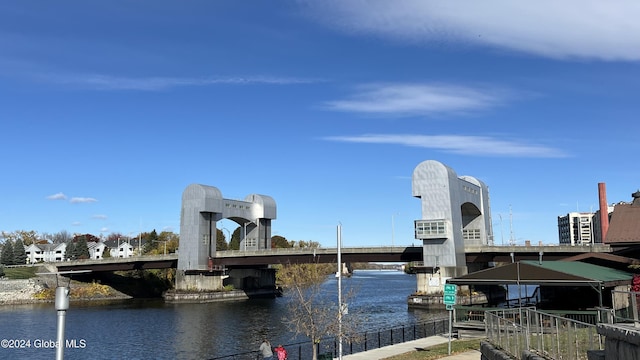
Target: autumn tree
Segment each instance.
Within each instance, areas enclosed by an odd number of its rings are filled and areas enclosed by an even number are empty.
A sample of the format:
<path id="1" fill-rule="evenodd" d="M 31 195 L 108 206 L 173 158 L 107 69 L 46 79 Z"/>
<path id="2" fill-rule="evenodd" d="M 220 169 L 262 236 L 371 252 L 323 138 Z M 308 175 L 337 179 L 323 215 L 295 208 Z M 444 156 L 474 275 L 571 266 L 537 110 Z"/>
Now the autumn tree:
<path id="1" fill-rule="evenodd" d="M 271 247 L 274 248 L 289 248 L 293 247 L 293 244 L 288 241 L 285 237 L 278 235 L 276 235 L 271 238 Z"/>
<path id="2" fill-rule="evenodd" d="M 159 234 L 159 240 L 165 242 L 162 246 L 166 246 L 167 252 L 168 254 L 173 253 L 175 253 L 179 246 L 179 235 L 173 232 L 169 231 L 164 231 Z"/>
<path id="3" fill-rule="evenodd" d="M 2 232 L 2 237 L 13 242 L 18 241 L 16 240 L 21 240 L 24 245 L 30 245 L 38 241 L 39 237 L 37 232 L 33 230 L 28 231 L 26 230 L 19 230 L 12 232 Z"/>
<path id="4" fill-rule="evenodd" d="M 345 339 L 355 340 L 356 331 L 362 319 L 354 314 L 343 314 L 342 331 L 340 335 L 338 330 L 339 324 L 338 315 L 337 296 L 332 298 L 322 286 L 336 265 L 328 264 L 313 264 L 290 264 L 282 266 L 277 273 L 277 280 L 284 288 L 284 293 L 288 300 L 287 305 L 287 315 L 283 320 L 289 329 L 297 335 L 303 335 L 309 338 L 313 345 L 312 359 L 317 360 L 318 350 L 316 345 L 320 343 L 321 339 L 328 336 L 341 336 Z M 343 299 L 343 303 L 354 294 L 350 291 Z"/>
<path id="5" fill-rule="evenodd" d="M 74 237 L 67 231 L 63 230 L 59 232 L 51 235 L 51 239 L 53 244 L 60 244 L 65 243 L 72 239 Z"/>

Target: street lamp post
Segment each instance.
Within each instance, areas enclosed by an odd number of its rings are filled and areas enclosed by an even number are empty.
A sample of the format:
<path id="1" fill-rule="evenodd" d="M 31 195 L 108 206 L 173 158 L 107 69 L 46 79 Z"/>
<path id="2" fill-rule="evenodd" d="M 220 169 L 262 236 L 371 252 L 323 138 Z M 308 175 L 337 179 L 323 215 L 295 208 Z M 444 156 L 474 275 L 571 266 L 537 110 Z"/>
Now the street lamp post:
<path id="1" fill-rule="evenodd" d="M 244 246 L 244 250 L 246 253 L 247 247 L 247 229 L 246 231 L 247 224 L 249 224 L 252 222 L 248 221 L 250 222 L 245 222 L 243 225 L 243 229 L 244 241 L 243 239 Z"/>
<path id="2" fill-rule="evenodd" d="M 338 359 L 342 360 L 342 317 L 343 313 L 342 294 L 342 282 L 341 284 L 342 276 L 342 271 L 341 248 L 342 244 L 341 233 L 341 224 L 339 224 L 337 228 L 337 274 L 336 274 L 338 281 L 338 335 L 339 339 L 338 354 Z"/>

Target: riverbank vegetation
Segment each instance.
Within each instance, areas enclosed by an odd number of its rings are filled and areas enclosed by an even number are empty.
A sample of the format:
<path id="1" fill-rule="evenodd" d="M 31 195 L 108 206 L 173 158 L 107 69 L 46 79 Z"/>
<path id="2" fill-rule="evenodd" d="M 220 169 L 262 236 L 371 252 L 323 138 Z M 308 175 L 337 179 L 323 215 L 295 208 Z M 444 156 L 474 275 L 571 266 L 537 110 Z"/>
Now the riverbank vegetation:
<path id="1" fill-rule="evenodd" d="M 382 360 L 433 360 L 442 358 L 448 356 L 448 343 L 444 343 L 436 346 L 416 350 L 416 351 L 385 358 Z M 473 339 L 471 340 L 457 340 L 451 342 L 451 355 L 459 353 L 463 353 L 472 350 L 479 350 L 482 339 Z"/>
<path id="2" fill-rule="evenodd" d="M 76 282 L 69 284 L 70 289 L 69 294 L 70 299 L 76 300 L 85 299 L 101 299 L 123 297 L 123 294 L 119 293 L 109 286 L 94 282 L 87 284 Z M 34 294 L 34 299 L 39 300 L 54 300 L 55 298 L 56 288 L 51 287 Z"/>

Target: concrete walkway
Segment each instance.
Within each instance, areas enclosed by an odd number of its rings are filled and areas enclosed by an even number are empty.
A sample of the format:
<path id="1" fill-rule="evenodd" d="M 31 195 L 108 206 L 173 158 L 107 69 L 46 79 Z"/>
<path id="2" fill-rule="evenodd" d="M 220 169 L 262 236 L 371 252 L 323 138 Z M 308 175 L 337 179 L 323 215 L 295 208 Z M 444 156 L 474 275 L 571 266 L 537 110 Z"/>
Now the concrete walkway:
<path id="1" fill-rule="evenodd" d="M 344 360 L 371 360 L 382 359 L 396 355 L 414 351 L 441 344 L 446 344 L 448 341 L 448 337 L 439 335 L 387 346 L 380 348 L 349 355 L 345 355 L 341 358 Z M 447 356 L 441 359 L 452 360 L 479 360 L 481 356 L 480 350 L 474 350 L 463 353 Z"/>

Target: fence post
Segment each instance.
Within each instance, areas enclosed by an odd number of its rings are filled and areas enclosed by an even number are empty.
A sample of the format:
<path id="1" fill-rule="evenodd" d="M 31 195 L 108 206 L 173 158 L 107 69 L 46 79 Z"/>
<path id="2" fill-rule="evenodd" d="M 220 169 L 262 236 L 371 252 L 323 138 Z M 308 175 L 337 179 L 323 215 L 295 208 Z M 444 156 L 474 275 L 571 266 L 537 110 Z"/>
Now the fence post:
<path id="1" fill-rule="evenodd" d="M 367 351 L 367 332 L 365 332 L 364 337 L 364 351 Z"/>

